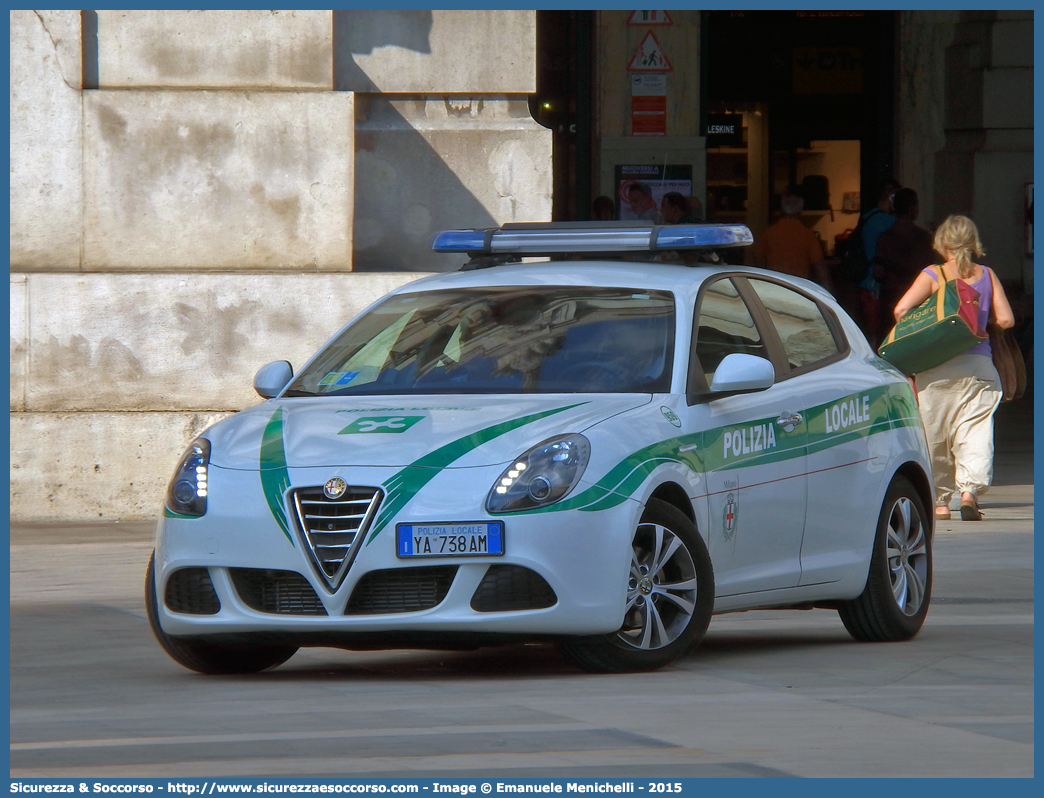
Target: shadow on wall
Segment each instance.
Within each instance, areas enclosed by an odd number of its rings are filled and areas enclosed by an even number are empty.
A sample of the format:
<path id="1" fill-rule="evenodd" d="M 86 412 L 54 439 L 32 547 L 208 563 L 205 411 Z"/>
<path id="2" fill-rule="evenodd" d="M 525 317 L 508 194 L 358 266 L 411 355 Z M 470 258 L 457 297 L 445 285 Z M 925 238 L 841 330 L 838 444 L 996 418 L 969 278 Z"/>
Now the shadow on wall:
<path id="1" fill-rule="evenodd" d="M 487 130 L 436 129 L 418 130 L 426 121 L 426 101 L 392 102 L 372 97 L 367 120 L 356 125 L 355 194 L 353 264 L 354 271 L 451 271 L 460 267 L 464 256 L 433 253 L 430 248 L 431 238 L 439 230 L 461 228 L 487 228 L 498 224 L 472 191 L 463 184 L 445 158 L 463 168 L 472 160 L 475 173 L 488 174 L 490 166 L 480 161 L 483 143 L 496 144 Z"/>
<path id="2" fill-rule="evenodd" d="M 473 154 L 480 157 L 490 131 L 477 124 L 470 101 L 463 101 L 466 107 L 444 97 L 381 96 L 380 90 L 355 62 L 354 55 L 368 55 L 380 47 L 399 47 L 426 54 L 431 52 L 432 11 L 334 11 L 334 85 L 337 90 L 357 92 L 354 249 L 353 266 L 354 271 L 452 271 L 464 261 L 461 255 L 440 255 L 430 251 L 432 235 L 442 229 L 496 226 L 497 222 L 453 170 L 467 167 Z M 479 173 L 489 168 L 485 161 L 472 166 Z M 460 125 L 445 123 L 460 116 Z M 481 111 L 482 101 L 477 99 L 475 111 Z"/>
<path id="3" fill-rule="evenodd" d="M 371 55 L 376 48 L 393 46 L 424 54 L 431 54 L 430 35 L 433 24 L 433 16 L 430 10 L 406 10 L 364 11 L 334 10 L 333 15 L 334 90 L 364 92 L 375 92 L 380 90 L 353 60 L 352 55 Z"/>

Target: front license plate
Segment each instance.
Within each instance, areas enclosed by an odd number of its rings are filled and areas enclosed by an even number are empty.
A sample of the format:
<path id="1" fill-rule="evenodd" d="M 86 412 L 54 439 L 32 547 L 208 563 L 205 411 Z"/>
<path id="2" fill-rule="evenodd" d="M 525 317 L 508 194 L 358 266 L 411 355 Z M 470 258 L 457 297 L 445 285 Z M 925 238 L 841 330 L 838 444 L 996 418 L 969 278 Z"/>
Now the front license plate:
<path id="1" fill-rule="evenodd" d="M 504 523 L 500 521 L 487 522 L 463 522 L 400 524 L 396 525 L 397 553 L 398 558 L 487 556 L 504 554 Z"/>

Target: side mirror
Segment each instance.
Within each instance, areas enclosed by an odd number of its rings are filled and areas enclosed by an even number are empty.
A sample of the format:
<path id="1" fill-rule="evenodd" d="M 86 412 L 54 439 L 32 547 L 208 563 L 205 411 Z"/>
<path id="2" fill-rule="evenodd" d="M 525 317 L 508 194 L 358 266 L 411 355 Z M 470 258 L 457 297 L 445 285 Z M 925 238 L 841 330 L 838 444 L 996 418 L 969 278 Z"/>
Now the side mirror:
<path id="1" fill-rule="evenodd" d="M 255 376 L 253 385 L 255 390 L 261 397 L 266 399 L 275 397 L 293 377 L 293 367 L 288 361 L 280 360 L 268 364 L 259 369 Z"/>
<path id="2" fill-rule="evenodd" d="M 765 390 L 774 384 L 775 376 L 774 368 L 771 362 L 763 358 L 748 354 L 734 353 L 727 356 L 719 363 L 710 386 L 711 393 L 727 393 Z"/>

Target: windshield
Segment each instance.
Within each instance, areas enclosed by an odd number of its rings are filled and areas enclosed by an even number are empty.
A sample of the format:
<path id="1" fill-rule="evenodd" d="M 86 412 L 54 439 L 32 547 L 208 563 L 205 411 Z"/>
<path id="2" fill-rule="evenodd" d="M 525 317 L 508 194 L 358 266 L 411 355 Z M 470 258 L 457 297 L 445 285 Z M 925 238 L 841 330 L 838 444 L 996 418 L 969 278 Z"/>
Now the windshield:
<path id="1" fill-rule="evenodd" d="M 382 395 L 457 393 L 666 392 L 670 388 L 675 322 L 674 300 L 670 292 L 620 288 L 568 287 L 496 287 L 448 290 L 392 296 L 360 318 L 327 347 L 290 385 L 285 396 Z"/>

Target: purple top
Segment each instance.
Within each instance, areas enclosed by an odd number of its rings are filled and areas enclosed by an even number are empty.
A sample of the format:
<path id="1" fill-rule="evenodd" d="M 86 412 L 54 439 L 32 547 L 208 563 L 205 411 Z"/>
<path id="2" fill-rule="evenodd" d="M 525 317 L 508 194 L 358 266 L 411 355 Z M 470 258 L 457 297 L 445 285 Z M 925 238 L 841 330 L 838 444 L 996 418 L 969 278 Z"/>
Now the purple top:
<path id="1" fill-rule="evenodd" d="M 978 320 L 980 328 L 985 331 L 989 320 L 992 301 L 992 282 L 989 269 L 983 265 L 983 276 L 977 281 L 969 285 L 979 293 Z M 972 347 L 964 354 L 977 354 L 992 358 L 992 352 L 988 338 Z M 940 267 L 928 267 L 923 270 L 937 283 L 939 278 L 936 270 Z"/>

